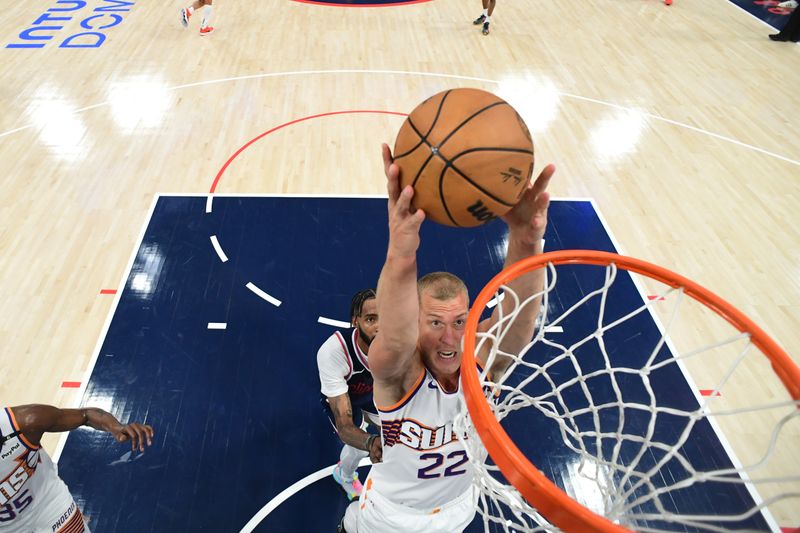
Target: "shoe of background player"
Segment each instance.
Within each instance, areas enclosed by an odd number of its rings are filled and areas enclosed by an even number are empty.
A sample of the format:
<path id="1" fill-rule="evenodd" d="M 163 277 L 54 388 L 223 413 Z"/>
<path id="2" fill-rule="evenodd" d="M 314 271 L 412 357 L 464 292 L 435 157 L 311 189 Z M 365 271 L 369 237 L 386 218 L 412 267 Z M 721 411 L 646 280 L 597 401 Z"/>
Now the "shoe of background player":
<path id="1" fill-rule="evenodd" d="M 341 469 L 341 462 L 339 462 L 334 469 L 332 475 L 334 479 L 345 491 L 349 500 L 353 500 L 359 497 L 363 489 L 363 486 L 359 479 L 356 471 L 351 479 L 345 479 Z"/>
<path id="2" fill-rule="evenodd" d="M 191 13 L 188 8 L 184 8 L 182 9 L 181 10 L 181 23 L 184 27 L 188 27 L 188 23 L 191 16 Z"/>

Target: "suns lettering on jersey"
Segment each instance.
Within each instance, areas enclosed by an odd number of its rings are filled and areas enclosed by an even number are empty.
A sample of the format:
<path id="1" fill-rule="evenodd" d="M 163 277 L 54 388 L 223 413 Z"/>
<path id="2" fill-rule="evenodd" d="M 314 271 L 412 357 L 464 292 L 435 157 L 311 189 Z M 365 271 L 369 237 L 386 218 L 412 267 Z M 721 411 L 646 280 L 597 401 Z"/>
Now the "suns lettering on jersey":
<path id="1" fill-rule="evenodd" d="M 4 479 L 0 483 L 0 505 L 6 504 L 13 498 L 28 479 L 33 476 L 37 466 L 40 461 L 38 451 L 34 451 L 28 450 L 25 454 L 15 459 L 18 464 L 16 468 Z"/>
<path id="2" fill-rule="evenodd" d="M 433 428 L 427 426 L 413 419 L 399 419 L 401 420 L 382 421 L 382 430 L 384 441 L 384 446 L 391 447 L 398 443 L 419 451 L 434 450 L 457 440 L 451 424 Z"/>

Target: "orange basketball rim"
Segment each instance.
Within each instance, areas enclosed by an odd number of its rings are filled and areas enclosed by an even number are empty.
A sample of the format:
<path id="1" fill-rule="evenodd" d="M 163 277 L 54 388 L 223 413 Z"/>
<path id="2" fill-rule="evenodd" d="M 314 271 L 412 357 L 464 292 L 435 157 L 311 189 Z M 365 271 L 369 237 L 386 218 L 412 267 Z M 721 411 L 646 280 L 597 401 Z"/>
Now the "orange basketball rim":
<path id="1" fill-rule="evenodd" d="M 476 333 L 481 313 L 503 284 L 533 270 L 552 265 L 576 264 L 606 266 L 614 264 L 619 268 L 655 279 L 673 288 L 682 288 L 686 294 L 721 316 L 739 331 L 751 335 L 751 341 L 771 362 L 773 369 L 795 401 L 800 400 L 800 369 L 783 349 L 749 318 L 731 304 L 691 280 L 661 267 L 633 258 L 607 252 L 587 250 L 568 250 L 546 253 L 524 259 L 507 268 L 494 277 L 478 295 L 469 313 L 465 330 L 462 368 L 475 368 Z M 607 533 L 620 533 L 630 531 L 593 512 L 568 496 L 531 463 L 510 438 L 495 417 L 485 398 L 477 373 L 466 372 L 461 374 L 466 403 L 473 423 L 487 451 L 508 481 L 546 518 L 554 525 L 566 531 L 593 531 Z"/>

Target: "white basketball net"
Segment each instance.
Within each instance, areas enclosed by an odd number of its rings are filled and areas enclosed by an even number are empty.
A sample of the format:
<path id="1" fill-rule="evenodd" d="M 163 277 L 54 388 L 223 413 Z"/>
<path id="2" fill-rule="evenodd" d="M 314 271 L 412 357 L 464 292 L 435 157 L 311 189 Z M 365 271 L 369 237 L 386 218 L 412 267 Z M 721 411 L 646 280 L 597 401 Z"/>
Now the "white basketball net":
<path id="1" fill-rule="evenodd" d="M 598 287 L 584 287 L 571 303 L 555 293 L 559 269 L 548 263 L 542 306 L 533 341 L 518 354 L 500 352 L 498 346 L 520 309 L 539 295 L 522 302 L 507 286 L 494 299 L 504 298 L 507 310 L 492 330 L 478 336 L 476 354 L 484 344 L 490 348 L 487 369 L 499 354 L 513 358 L 508 372 L 497 381 L 490 381 L 485 370 L 479 377 L 497 421 L 510 417 L 525 421 L 525 437 L 511 437 L 522 450 L 521 439 L 535 444 L 537 438 L 557 432 L 564 444 L 562 479 L 551 479 L 572 498 L 612 522 L 637 531 L 724 531 L 749 529 L 740 522 L 762 512 L 771 529 L 777 524 L 771 515 L 788 522 L 783 511 L 796 516 L 800 487 L 800 410 L 771 370 L 767 359 L 748 339 L 713 312 L 683 292 L 649 278 L 617 269 L 616 265 L 568 267 L 605 270 Z M 455 423 L 476 473 L 479 507 L 486 531 L 556 531 L 502 475 L 492 461 L 486 461 L 486 451 L 465 407 Z M 727 509 L 684 514 L 673 506 L 673 499 L 699 498 L 719 485 L 744 487 L 754 503 L 726 515 Z M 615 296 L 614 283 L 629 275 L 655 295 L 622 316 L 613 316 L 609 303 Z M 710 469 L 695 465 L 699 446 L 694 429 L 701 425 L 710 426 L 733 463 Z M 658 325 L 653 345 L 632 356 L 625 342 L 610 346 L 609 339 L 629 339 L 639 333 L 625 326 L 650 314 Z M 678 370 L 686 377 L 690 408 L 686 410 L 668 406 L 675 403 L 658 386 L 661 374 Z M 595 327 L 567 345 L 559 340 L 572 325 L 571 316 L 585 312 L 591 308 Z M 623 384 L 634 380 L 645 393 L 645 401 L 627 399 Z M 597 398 L 592 385 L 602 379 L 617 398 Z M 708 321 L 714 324 L 715 339 L 706 334 L 698 346 L 698 330 Z M 691 388 L 700 378 L 710 393 L 692 395 Z M 726 443 L 732 432 L 733 441 L 746 441 L 746 451 Z M 620 349 L 636 364 L 620 367 Z M 699 373 L 694 366 L 703 359 L 712 365 Z M 665 422 L 675 429 L 666 438 L 660 429 Z M 553 307 L 567 310 L 556 316 L 548 316 Z M 638 420 L 636 431 L 628 431 L 629 420 Z M 766 385 L 759 371 L 775 379 Z M 587 365 L 592 356 L 602 364 Z"/>

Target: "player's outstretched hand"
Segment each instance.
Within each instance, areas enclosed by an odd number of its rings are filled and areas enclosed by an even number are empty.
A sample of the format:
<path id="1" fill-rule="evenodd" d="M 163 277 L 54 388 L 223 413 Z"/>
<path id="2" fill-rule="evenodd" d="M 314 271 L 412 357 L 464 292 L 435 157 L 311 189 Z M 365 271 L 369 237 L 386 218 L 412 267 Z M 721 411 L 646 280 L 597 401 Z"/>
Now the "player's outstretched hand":
<path id="1" fill-rule="evenodd" d="M 547 223 L 547 213 L 551 196 L 546 190 L 556 167 L 552 164 L 548 164 L 533 183 L 529 185 L 520 201 L 507 213 L 501 217 L 509 226 L 509 231 L 526 245 L 535 245 L 543 238 Z"/>
<path id="2" fill-rule="evenodd" d="M 151 426 L 138 423 L 131 423 L 126 425 L 121 426 L 119 430 L 113 432 L 114 437 L 119 443 L 131 440 L 131 450 L 134 451 L 137 449 L 141 452 L 145 450 L 145 445 L 152 446 L 153 429 Z"/>
<path id="3" fill-rule="evenodd" d="M 401 190 L 400 183 L 400 169 L 393 161 L 392 155 L 388 145 L 384 143 L 382 147 L 382 154 L 385 172 L 387 179 L 389 230 L 390 235 L 389 252 L 401 257 L 415 256 L 419 243 L 419 231 L 425 216 L 424 212 L 418 209 L 411 213 L 411 200 L 414 194 L 413 188 L 409 185 Z"/>

